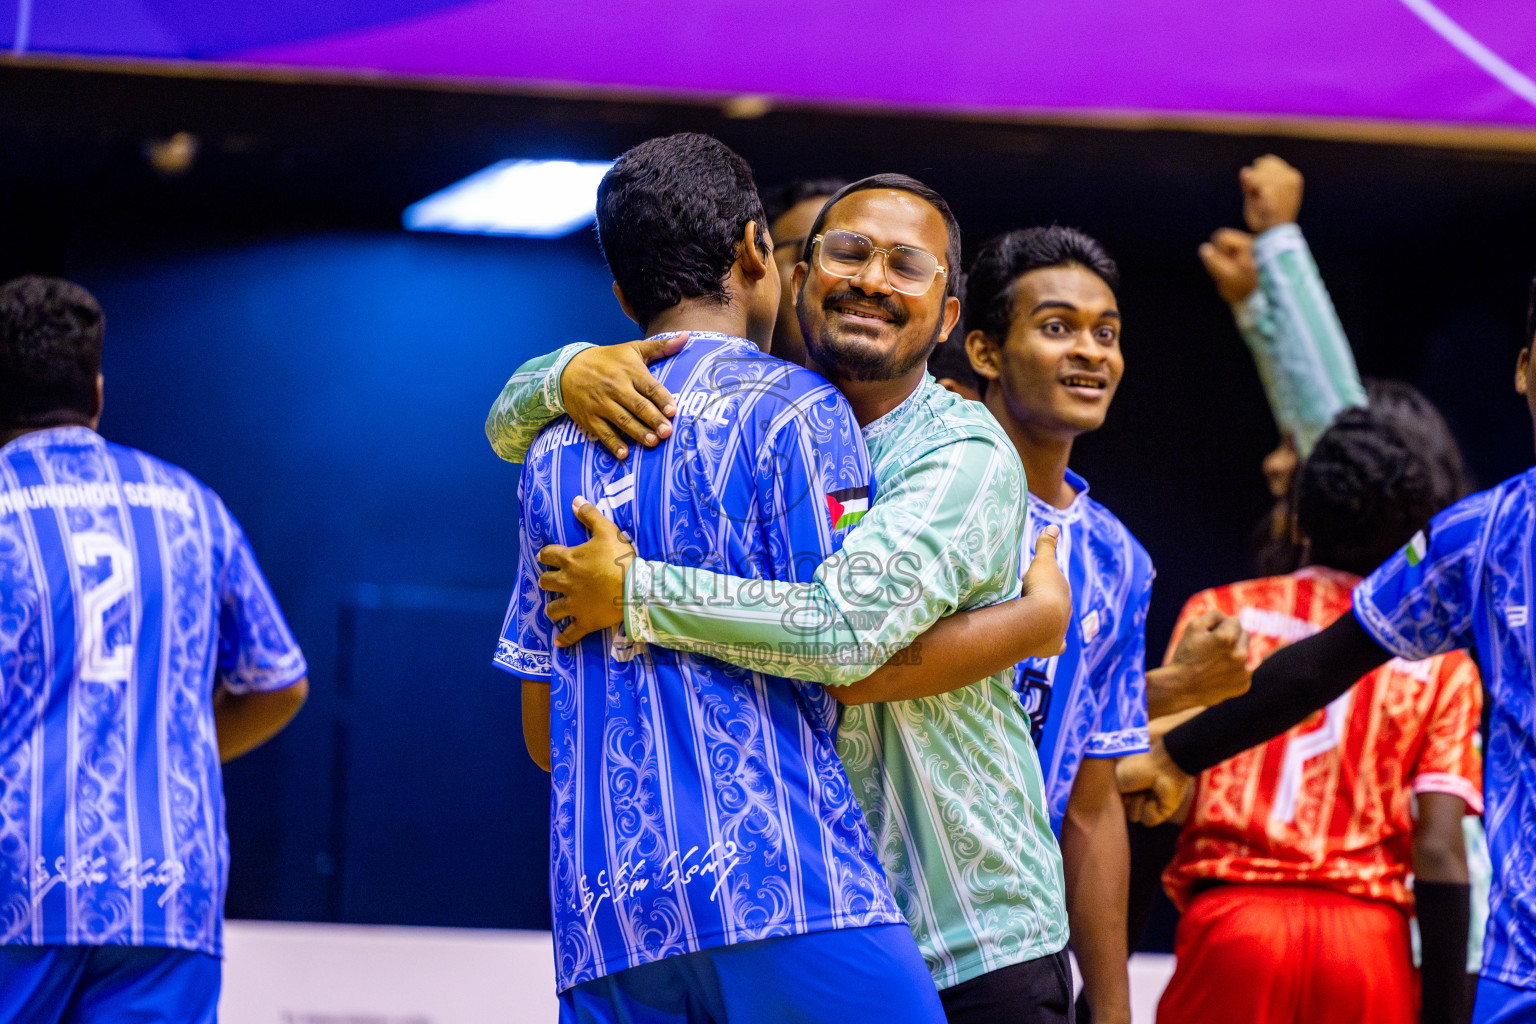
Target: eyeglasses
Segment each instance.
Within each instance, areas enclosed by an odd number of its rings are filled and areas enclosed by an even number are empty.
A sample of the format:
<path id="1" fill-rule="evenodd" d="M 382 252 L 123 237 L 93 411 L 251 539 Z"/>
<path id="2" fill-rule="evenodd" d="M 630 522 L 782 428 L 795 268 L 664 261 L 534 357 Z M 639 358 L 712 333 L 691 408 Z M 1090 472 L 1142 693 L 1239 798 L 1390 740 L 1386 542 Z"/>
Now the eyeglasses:
<path id="1" fill-rule="evenodd" d="M 907 245 L 898 245 L 885 249 L 877 247 L 865 236 L 851 231 L 835 230 L 815 236 L 812 243 L 819 246 L 817 263 L 823 271 L 833 276 L 845 279 L 857 278 L 876 256 L 883 256 L 887 281 L 893 290 L 902 294 L 916 296 L 926 293 L 938 275 L 947 276 L 947 270 L 939 266 L 938 258 L 925 250 Z"/>

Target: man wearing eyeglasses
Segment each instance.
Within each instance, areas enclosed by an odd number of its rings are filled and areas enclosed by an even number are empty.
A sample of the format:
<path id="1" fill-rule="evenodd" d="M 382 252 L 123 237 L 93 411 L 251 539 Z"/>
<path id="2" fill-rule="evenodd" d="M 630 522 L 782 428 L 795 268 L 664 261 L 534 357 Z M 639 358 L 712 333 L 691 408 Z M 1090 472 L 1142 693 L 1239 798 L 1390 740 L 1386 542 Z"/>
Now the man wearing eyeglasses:
<path id="1" fill-rule="evenodd" d="M 1066 1021 L 1071 1000 L 1063 873 L 1029 725 L 1012 690 L 1012 668 L 1023 648 L 1059 653 L 1065 613 L 1010 628 L 984 618 L 1009 608 L 1020 589 L 1016 556 L 1026 525 L 1025 475 L 1006 435 L 984 408 L 945 391 L 925 372 L 926 359 L 958 322 L 959 229 L 939 194 L 904 175 L 877 175 L 833 195 L 816 220 L 792 280 L 811 365 L 845 394 L 863 430 L 875 476 L 877 501 L 866 510 L 855 497 L 826 496 L 832 518 L 863 517 L 839 554 L 823 562 L 808 584 L 739 579 L 684 566 L 639 560 L 611 523 L 589 517 L 594 540 L 575 548 L 546 548 L 540 559 L 556 567 L 539 584 L 560 594 L 546 609 L 550 618 L 570 620 L 558 643 L 622 624 L 630 640 L 719 657 L 750 670 L 822 682 L 845 704 L 837 748 L 870 825 L 888 880 L 933 975 L 950 1021 Z M 609 446 L 621 454 L 618 431 L 651 445 L 663 434 L 670 397 L 644 372 L 642 354 L 634 345 L 563 354 L 540 373 L 519 371 L 493 409 L 486 432 L 502 457 L 514 456 L 533 422 L 552 413 L 556 394 L 579 426 L 615 438 Z M 962 620 L 967 644 L 946 650 L 947 674 L 924 691 L 846 690 L 947 615 L 991 605 Z M 1047 580 L 1032 569 L 1025 591 Z M 920 660 L 929 652 L 913 647 L 902 656 Z"/>

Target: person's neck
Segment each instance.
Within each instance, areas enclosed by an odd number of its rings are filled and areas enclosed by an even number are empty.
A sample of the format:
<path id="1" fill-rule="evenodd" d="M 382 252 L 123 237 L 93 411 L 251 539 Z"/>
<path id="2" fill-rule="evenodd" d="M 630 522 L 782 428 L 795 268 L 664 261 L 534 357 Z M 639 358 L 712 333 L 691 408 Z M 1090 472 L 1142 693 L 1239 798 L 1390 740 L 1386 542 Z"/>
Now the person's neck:
<path id="1" fill-rule="evenodd" d="M 705 299 L 694 298 L 683 300 L 656 315 L 644 328 L 648 336 L 685 331 L 713 332 L 751 340 L 766 352 L 771 341 L 771 334 L 762 338 L 752 337 L 747 315 L 734 303 L 721 303 Z"/>
<path id="2" fill-rule="evenodd" d="M 821 366 L 812 360 L 808 367 L 828 379 L 847 399 L 861 427 L 867 426 L 892 411 L 916 391 L 926 373 L 926 365 L 921 363 L 902 377 L 879 381 L 851 380 Z"/>
<path id="3" fill-rule="evenodd" d="M 1062 509 L 1069 507 L 1078 494 L 1067 482 L 1066 475 L 1076 435 L 1056 429 L 1050 430 L 1020 422 L 1009 414 L 998 383 L 990 382 L 983 401 L 1012 441 L 1024 467 L 1029 492 L 1055 508 Z"/>

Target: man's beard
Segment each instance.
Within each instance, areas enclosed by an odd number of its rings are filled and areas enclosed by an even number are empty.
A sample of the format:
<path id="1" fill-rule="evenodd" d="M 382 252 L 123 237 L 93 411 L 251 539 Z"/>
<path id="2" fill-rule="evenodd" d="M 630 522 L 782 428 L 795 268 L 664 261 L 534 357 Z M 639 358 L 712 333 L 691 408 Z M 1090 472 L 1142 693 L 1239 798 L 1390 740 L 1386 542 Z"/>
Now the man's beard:
<path id="1" fill-rule="evenodd" d="M 846 289 L 823 300 L 823 319 L 820 331 L 803 331 L 809 356 L 818 367 L 845 380 L 864 382 L 888 381 L 901 378 L 926 361 L 938 341 L 942 326 L 942 319 L 936 321 L 927 344 L 898 361 L 894 351 L 879 351 L 867 344 L 847 344 L 831 326 L 827 314 L 832 306 L 850 296 L 851 292 Z M 906 326 L 910 318 L 906 311 L 884 296 L 860 295 L 858 301 L 879 306 L 890 317 L 899 334 Z M 853 335 L 857 327 L 847 332 Z"/>

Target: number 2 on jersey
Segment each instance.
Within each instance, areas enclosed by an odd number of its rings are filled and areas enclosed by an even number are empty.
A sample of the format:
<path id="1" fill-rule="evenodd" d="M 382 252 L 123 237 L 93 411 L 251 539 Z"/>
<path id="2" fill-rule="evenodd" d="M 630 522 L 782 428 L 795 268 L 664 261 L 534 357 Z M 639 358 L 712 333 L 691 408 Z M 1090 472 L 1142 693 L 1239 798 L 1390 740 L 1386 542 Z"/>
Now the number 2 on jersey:
<path id="1" fill-rule="evenodd" d="M 135 643 L 130 611 L 128 625 L 114 634 L 109 629 L 108 618 L 119 603 L 133 591 L 135 572 L 132 552 L 117 538 L 107 533 L 94 532 L 73 535 L 72 542 L 75 564 L 80 571 L 82 591 L 79 612 L 82 627 L 80 631 L 82 656 L 78 659 L 80 679 L 92 682 L 124 682 L 131 674 Z M 107 566 L 106 574 L 92 585 L 84 579 L 86 570 L 99 569 L 104 560 Z"/>

